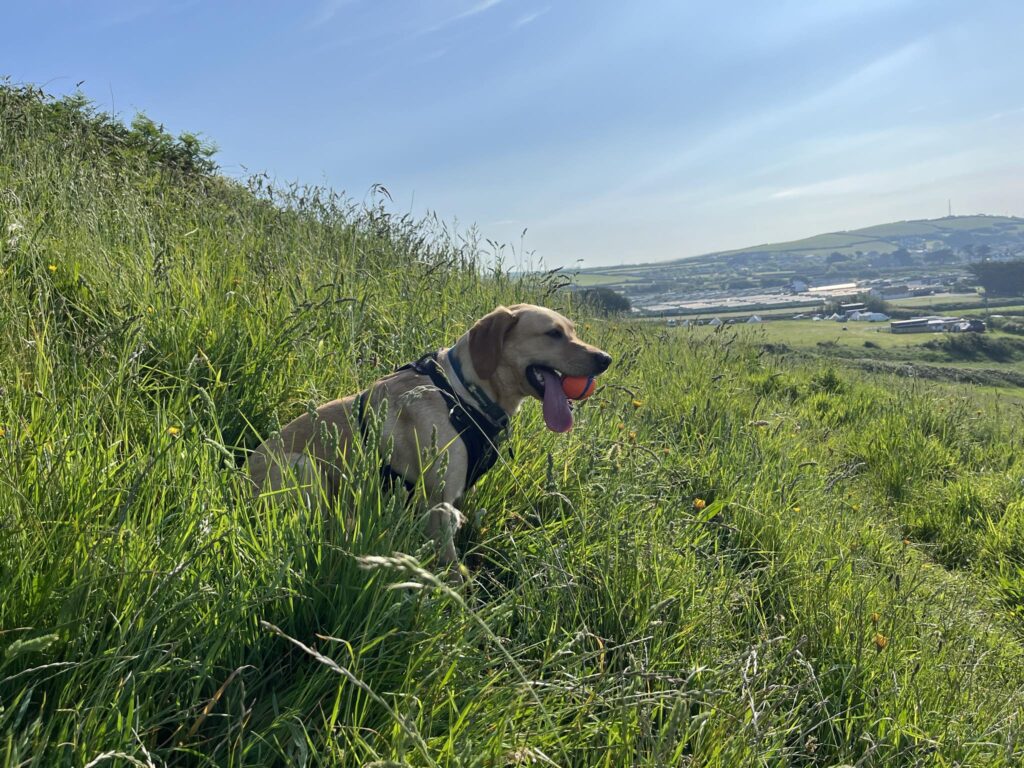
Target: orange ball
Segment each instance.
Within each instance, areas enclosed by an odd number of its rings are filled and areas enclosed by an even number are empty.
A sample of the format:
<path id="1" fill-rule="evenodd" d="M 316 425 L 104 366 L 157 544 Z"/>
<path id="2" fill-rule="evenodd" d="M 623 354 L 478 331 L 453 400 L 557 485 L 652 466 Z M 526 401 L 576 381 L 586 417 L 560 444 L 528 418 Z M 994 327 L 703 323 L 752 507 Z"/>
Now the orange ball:
<path id="1" fill-rule="evenodd" d="M 576 400 L 584 400 L 590 397 L 596 389 L 596 383 L 594 377 L 588 376 L 564 376 L 561 383 L 563 391 L 568 398 Z"/>

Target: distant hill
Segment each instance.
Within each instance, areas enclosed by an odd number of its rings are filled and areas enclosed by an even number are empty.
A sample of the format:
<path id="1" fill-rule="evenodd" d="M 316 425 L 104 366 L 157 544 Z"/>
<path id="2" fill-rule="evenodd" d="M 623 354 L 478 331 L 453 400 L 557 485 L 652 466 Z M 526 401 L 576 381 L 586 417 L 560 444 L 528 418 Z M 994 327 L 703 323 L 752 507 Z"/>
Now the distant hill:
<path id="1" fill-rule="evenodd" d="M 746 254 L 790 253 L 799 254 L 819 253 L 826 255 L 835 252 L 850 255 L 860 252 L 876 251 L 881 253 L 892 252 L 901 247 L 911 249 L 932 249 L 987 244 L 991 247 L 1009 246 L 1024 247 L 1024 218 L 981 215 L 953 216 L 930 220 L 914 220 L 877 225 L 856 230 L 827 233 L 795 241 L 757 246 L 708 254 L 707 257 Z"/>
<path id="2" fill-rule="evenodd" d="M 1024 218 L 980 215 L 887 223 L 855 230 L 820 234 L 800 240 L 760 245 L 656 263 L 630 264 L 581 270 L 574 282 L 581 287 L 604 285 L 620 291 L 635 299 L 660 293 L 683 294 L 736 290 L 779 289 L 795 278 L 816 285 L 854 280 L 912 280 L 922 276 L 940 276 L 947 281 L 968 276 L 967 264 L 982 259 L 1024 256 Z"/>

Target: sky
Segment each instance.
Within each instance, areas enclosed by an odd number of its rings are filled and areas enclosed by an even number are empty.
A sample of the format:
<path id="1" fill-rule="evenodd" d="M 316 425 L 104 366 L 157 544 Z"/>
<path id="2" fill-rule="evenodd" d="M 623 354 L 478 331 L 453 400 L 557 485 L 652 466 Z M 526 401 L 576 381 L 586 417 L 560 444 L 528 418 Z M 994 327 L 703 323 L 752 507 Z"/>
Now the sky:
<path id="1" fill-rule="evenodd" d="M 508 245 L 505 258 L 550 268 L 660 261 L 899 220 L 974 213 L 1024 216 L 1024 3 L 1019 0 L 448 0 L 317 0 L 309 2 L 37 0 L 5 4 L 0 74 L 62 95 L 79 88 L 101 108 L 129 121 L 140 110 L 175 133 L 193 131 L 216 144 L 222 173 L 239 178 L 264 170 L 278 181 L 327 185 L 363 202 L 375 183 L 386 186 L 397 212 L 437 216 L 456 227 L 476 226 L 482 237 Z"/>

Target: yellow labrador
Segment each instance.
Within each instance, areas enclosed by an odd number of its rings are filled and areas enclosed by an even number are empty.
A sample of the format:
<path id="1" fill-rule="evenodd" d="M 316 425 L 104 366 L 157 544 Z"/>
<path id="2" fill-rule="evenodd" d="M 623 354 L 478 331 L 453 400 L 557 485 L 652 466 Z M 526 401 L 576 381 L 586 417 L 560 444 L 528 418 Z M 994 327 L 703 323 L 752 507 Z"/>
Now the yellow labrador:
<path id="1" fill-rule="evenodd" d="M 354 440 L 377 435 L 380 453 L 391 443 L 391 456 L 384 456 L 382 473 L 414 487 L 422 483 L 430 510 L 426 520 L 427 533 L 439 547 L 439 560 L 445 565 L 457 561 L 453 536 L 463 521 L 455 505 L 497 458 L 497 447 L 521 402 L 530 396 L 542 401 L 545 424 L 555 432 L 568 432 L 574 419 L 558 375 L 595 376 L 607 370 L 612 360 L 607 353 L 576 338 L 574 325 L 561 314 L 536 305 L 519 304 L 508 308 L 501 306 L 481 319 L 450 348 L 442 349 L 378 381 L 361 393 L 332 401 L 289 422 L 280 433 L 259 446 L 248 459 L 248 472 L 258 492 L 280 491 L 296 484 L 309 488 L 315 484 L 328 496 L 337 495 L 344 480 L 343 461 Z M 447 452 L 447 463 L 424 460 L 434 438 L 437 448 Z M 369 410 L 379 412 L 386 400 L 386 408 L 378 430 L 367 430 Z"/>

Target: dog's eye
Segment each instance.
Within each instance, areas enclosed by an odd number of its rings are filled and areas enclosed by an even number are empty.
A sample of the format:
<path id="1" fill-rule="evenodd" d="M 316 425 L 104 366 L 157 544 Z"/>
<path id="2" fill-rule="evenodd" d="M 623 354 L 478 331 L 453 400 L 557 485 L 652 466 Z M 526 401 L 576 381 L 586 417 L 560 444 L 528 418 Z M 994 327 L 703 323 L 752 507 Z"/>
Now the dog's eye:
<path id="1" fill-rule="evenodd" d="M 554 339 L 560 339 L 564 337 L 564 333 L 559 329 L 555 328 L 557 329 L 552 329 L 546 332 L 547 336 Z"/>

